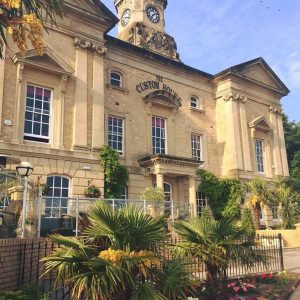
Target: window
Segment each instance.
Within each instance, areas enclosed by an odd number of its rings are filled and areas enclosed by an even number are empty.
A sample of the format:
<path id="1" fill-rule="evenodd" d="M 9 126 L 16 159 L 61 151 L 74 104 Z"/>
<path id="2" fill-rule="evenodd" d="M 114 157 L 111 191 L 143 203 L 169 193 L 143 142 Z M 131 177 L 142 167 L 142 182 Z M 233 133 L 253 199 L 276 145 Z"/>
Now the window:
<path id="1" fill-rule="evenodd" d="M 124 155 L 124 148 L 123 144 L 124 138 L 124 120 L 121 118 L 110 116 L 108 118 L 108 145 L 112 148 L 116 150 L 121 154 L 119 155 Z"/>
<path id="2" fill-rule="evenodd" d="M 197 217 L 200 218 L 202 214 L 204 209 L 207 209 L 208 203 L 207 205 L 207 200 L 206 196 L 202 193 L 200 192 L 196 192 L 196 202 L 197 208 L 196 206 L 197 212 L 196 210 L 197 214 Z"/>
<path id="3" fill-rule="evenodd" d="M 260 173 L 264 173 L 265 169 L 264 168 L 264 149 L 263 140 L 257 139 L 256 138 L 255 143 L 256 158 L 257 166 L 257 172 Z"/>
<path id="4" fill-rule="evenodd" d="M 128 188 L 127 186 L 123 187 L 125 186 L 121 187 L 121 194 L 120 199 L 123 200 L 127 200 L 128 198 Z"/>
<path id="5" fill-rule="evenodd" d="M 198 98 L 197 98 L 193 96 L 190 98 L 190 107 L 193 108 L 198 109 L 199 107 L 198 102 Z"/>
<path id="6" fill-rule="evenodd" d="M 271 207 L 272 215 L 272 216 L 274 220 L 278 220 L 278 207 Z"/>
<path id="7" fill-rule="evenodd" d="M 196 160 L 201 161 L 202 159 L 202 140 L 202 136 L 197 134 L 192 134 L 191 137 L 192 154 L 192 158 Z"/>
<path id="8" fill-rule="evenodd" d="M 122 87 L 122 76 L 119 74 L 115 72 L 112 72 L 110 75 L 110 84 L 117 87 Z"/>
<path id="9" fill-rule="evenodd" d="M 154 116 L 152 118 L 152 140 L 153 150 L 153 154 L 165 154 L 166 152 L 166 120 L 162 118 Z"/>
<path id="10" fill-rule="evenodd" d="M 26 140 L 45 143 L 49 143 L 50 119 L 50 105 L 52 94 L 51 90 L 44 88 L 31 85 L 27 85 L 26 100 L 25 114 L 24 135 L 24 140 Z"/>
<path id="11" fill-rule="evenodd" d="M 5 210 L 8 206 L 11 200 L 9 196 L 5 194 L 1 196 L 0 201 L 0 210 Z"/>
<path id="12" fill-rule="evenodd" d="M 51 176 L 47 178 L 47 184 L 50 188 L 49 195 L 50 196 L 46 198 L 45 215 L 46 218 L 60 218 L 62 214 L 67 214 L 68 210 L 69 185 L 69 179 L 65 177 L 59 176 Z"/>

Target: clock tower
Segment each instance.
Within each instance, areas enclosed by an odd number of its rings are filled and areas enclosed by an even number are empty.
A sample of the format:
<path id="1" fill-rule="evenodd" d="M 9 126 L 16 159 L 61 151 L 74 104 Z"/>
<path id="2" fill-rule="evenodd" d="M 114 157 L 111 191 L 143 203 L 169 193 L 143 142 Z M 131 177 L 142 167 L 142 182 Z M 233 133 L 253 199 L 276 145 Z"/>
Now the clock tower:
<path id="1" fill-rule="evenodd" d="M 160 54 L 175 60 L 179 60 L 179 56 L 177 52 L 177 46 L 175 40 L 165 32 L 165 25 L 164 12 L 167 6 L 167 0 L 116 0 L 114 1 L 118 14 L 120 20 L 118 30 L 118 38 L 124 41 Z"/>

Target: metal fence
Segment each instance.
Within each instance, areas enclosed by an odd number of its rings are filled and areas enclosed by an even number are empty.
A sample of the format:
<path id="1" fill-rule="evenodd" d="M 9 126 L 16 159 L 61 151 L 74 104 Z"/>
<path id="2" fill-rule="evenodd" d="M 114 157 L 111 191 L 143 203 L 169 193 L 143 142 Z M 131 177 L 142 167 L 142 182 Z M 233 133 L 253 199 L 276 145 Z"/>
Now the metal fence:
<path id="1" fill-rule="evenodd" d="M 56 246 L 50 239 L 39 239 L 20 239 L 2 240 L 0 244 L 0 291 L 13 290 L 19 289 L 29 284 L 37 284 L 46 292 L 51 291 L 55 278 L 55 274 L 49 274 L 45 277 L 41 277 L 43 270 L 42 258 L 50 254 Z M 275 235 L 271 237 L 259 236 L 255 237 L 255 249 L 260 253 L 266 255 L 266 263 L 257 263 L 251 268 L 244 267 L 241 262 L 231 263 L 227 271 L 227 276 L 230 278 L 246 276 L 252 274 L 265 272 L 265 273 L 283 270 L 283 261 L 282 240 L 280 235 Z M 194 277 L 201 281 L 206 280 L 206 270 L 204 262 L 198 257 L 184 257 L 185 261 L 189 270 Z M 174 237 L 161 250 L 162 258 L 161 265 L 167 259 L 171 259 L 174 255 L 169 244 L 175 245 L 180 243 L 180 239 Z M 69 300 L 69 290 L 63 287 L 51 293 L 51 299 L 56 300 Z"/>
<path id="2" fill-rule="evenodd" d="M 81 214 L 89 211 L 90 207 L 98 201 L 106 202 L 110 207 L 111 205 L 113 211 L 128 205 L 136 205 L 140 210 L 155 216 L 164 216 L 168 218 L 169 222 L 173 223 L 179 219 L 185 219 L 191 215 L 191 207 L 188 203 L 169 201 L 150 201 L 144 200 L 122 199 L 100 199 L 82 198 L 78 197 L 74 198 L 65 198 L 43 197 L 39 200 L 38 211 L 39 211 L 38 232 L 41 236 L 45 236 L 58 228 L 62 229 L 68 227 L 72 228 L 75 236 L 79 235 L 79 221 Z M 74 218 L 74 221 L 70 221 L 68 225 L 63 219 L 68 215 Z"/>

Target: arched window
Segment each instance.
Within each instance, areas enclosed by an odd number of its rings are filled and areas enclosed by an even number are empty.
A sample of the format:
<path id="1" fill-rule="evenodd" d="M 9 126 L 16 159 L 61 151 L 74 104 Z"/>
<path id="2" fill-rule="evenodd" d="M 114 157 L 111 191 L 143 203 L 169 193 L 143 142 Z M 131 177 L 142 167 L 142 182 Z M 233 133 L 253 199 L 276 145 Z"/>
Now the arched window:
<path id="1" fill-rule="evenodd" d="M 70 181 L 67 177 L 56 175 L 47 177 L 47 186 L 49 187 L 49 191 L 47 194 L 45 209 L 45 218 L 60 218 L 62 214 L 67 214 L 68 210 L 68 206 L 69 190 Z"/>
<path id="2" fill-rule="evenodd" d="M 110 83 L 112 86 L 121 87 L 122 87 L 123 84 L 122 79 L 122 75 L 116 72 L 111 72 L 110 75 Z"/>
<path id="3" fill-rule="evenodd" d="M 190 108 L 193 109 L 197 109 L 201 110 L 202 108 L 202 104 L 201 100 L 197 97 L 195 96 L 191 96 L 190 99 Z"/>

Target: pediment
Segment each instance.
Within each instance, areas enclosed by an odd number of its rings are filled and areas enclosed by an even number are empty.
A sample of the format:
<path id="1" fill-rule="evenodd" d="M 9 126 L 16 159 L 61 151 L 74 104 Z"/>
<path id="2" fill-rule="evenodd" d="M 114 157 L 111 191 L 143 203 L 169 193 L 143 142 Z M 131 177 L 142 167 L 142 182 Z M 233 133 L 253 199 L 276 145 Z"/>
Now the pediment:
<path id="1" fill-rule="evenodd" d="M 276 74 L 264 60 L 263 58 L 259 58 L 237 65 L 231 67 L 223 71 L 215 76 L 215 78 L 220 78 L 225 75 L 234 75 L 242 79 L 245 79 L 251 82 L 272 90 L 277 92 L 284 96 L 286 96 L 289 92 L 289 90 L 281 80 Z"/>
<path id="2" fill-rule="evenodd" d="M 169 92 L 164 90 L 159 90 L 151 93 L 144 97 L 144 102 L 146 103 L 150 103 L 159 105 L 164 106 L 170 108 L 174 108 L 179 109 L 182 105 L 179 99 L 175 96 Z"/>
<path id="3" fill-rule="evenodd" d="M 105 19 L 106 21 L 107 22 L 112 24 L 111 27 L 118 23 L 119 19 L 99 0 L 83 0 L 85 1 L 79 0 L 65 0 L 65 4 L 67 7 L 75 9 L 92 16 L 95 16 L 100 19 Z"/>
<path id="4" fill-rule="evenodd" d="M 45 47 L 42 55 L 37 54 L 35 50 L 30 50 L 23 53 L 17 53 L 12 59 L 14 63 L 23 63 L 24 65 L 28 65 L 45 71 L 65 75 L 70 75 L 73 73 L 73 69 L 62 59 L 57 55 L 49 47 Z"/>
<path id="5" fill-rule="evenodd" d="M 249 123 L 249 127 L 251 128 L 255 128 L 255 129 L 264 131 L 266 132 L 273 131 L 273 127 L 269 121 L 263 116 L 262 116 L 255 119 L 251 122 Z"/>

